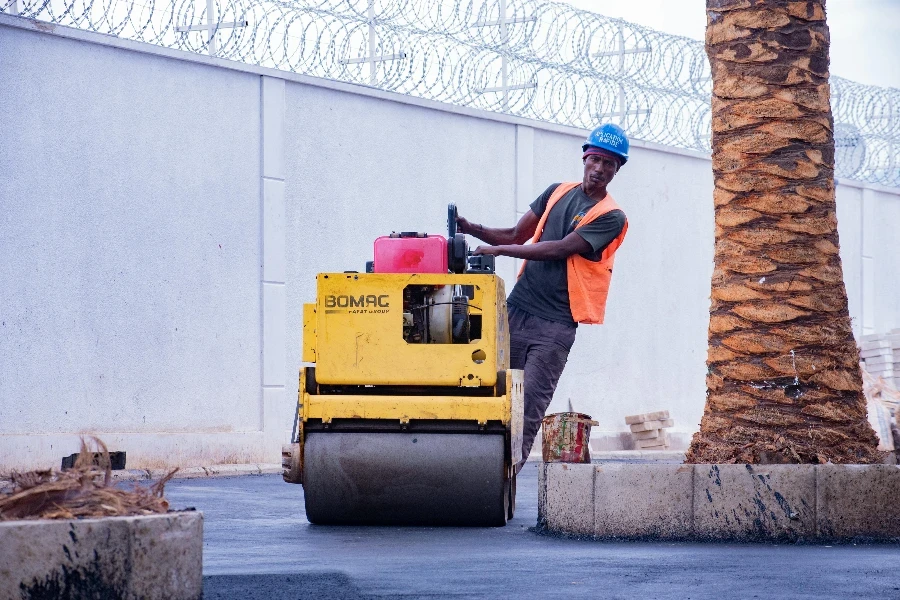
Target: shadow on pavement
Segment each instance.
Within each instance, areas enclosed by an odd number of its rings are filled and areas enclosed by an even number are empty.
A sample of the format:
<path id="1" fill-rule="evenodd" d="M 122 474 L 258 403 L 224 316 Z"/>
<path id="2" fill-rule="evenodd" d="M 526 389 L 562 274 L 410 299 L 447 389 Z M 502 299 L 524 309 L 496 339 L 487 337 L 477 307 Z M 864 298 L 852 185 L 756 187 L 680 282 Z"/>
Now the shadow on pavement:
<path id="1" fill-rule="evenodd" d="M 203 577 L 203 600 L 364 600 L 370 597 L 362 594 L 346 574 L 339 572 L 307 572 L 300 574 L 286 574 L 224 575 L 207 576 Z"/>

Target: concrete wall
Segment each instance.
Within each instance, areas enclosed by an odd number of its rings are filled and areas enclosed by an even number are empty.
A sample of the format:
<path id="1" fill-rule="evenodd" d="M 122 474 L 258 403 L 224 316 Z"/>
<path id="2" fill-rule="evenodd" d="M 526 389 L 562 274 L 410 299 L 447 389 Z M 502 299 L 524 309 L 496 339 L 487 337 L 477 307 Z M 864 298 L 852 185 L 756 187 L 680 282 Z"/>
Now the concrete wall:
<path id="1" fill-rule="evenodd" d="M 198 453 L 205 458 L 245 460 L 238 445 L 229 444 L 208 455 L 202 437 L 257 435 L 260 430 L 259 241 L 259 76 L 116 49 L 4 26 L 0 31 L 0 103 L 10 109 L 0 123 L 0 370 L 0 465 L 32 464 L 76 450 L 71 433 L 96 432 L 115 448 L 128 450 L 136 458 L 151 437 L 154 461 L 196 460 Z"/>
<path id="2" fill-rule="evenodd" d="M 0 428 L 0 468 L 46 466 L 77 450 L 78 433 L 98 433 L 114 449 L 128 451 L 129 467 L 244 462 L 277 462 L 280 443 L 288 439 L 297 387 L 302 304 L 313 299 L 316 272 L 364 268 L 374 238 L 396 229 L 443 232 L 447 202 L 456 202 L 466 217 L 492 225 L 510 225 L 549 183 L 579 178 L 582 131 L 249 66 L 0 15 L 0 101 L 8 113 L 0 122 Z M 685 443 L 702 415 L 712 240 L 712 179 L 707 156 L 636 142 L 632 159 L 609 188 L 630 217 L 629 235 L 618 257 L 605 327 L 582 327 L 551 410 L 564 410 L 569 403 L 601 421 L 595 438 L 615 447 L 625 414 L 667 408 L 674 416 L 676 438 Z M 850 305 L 858 333 L 883 332 L 900 325 L 900 240 L 892 232 L 900 221 L 900 192 L 846 182 L 838 188 L 838 211 Z M 498 269 L 511 289 L 516 264 L 501 258 Z"/>

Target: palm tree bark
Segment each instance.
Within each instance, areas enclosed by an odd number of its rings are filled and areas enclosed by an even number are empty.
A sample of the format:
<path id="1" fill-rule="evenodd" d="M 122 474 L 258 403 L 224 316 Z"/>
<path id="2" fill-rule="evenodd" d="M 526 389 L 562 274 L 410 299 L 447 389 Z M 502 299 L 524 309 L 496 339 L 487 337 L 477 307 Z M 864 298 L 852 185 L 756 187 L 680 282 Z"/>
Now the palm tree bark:
<path id="1" fill-rule="evenodd" d="M 707 0 L 706 46 L 713 74 L 712 123 L 715 220 L 715 267 L 712 280 L 706 408 L 700 427 L 690 446 L 686 462 L 805 463 L 872 463 L 880 460 L 875 434 L 868 422 L 857 349 L 851 327 L 841 263 L 835 209 L 833 120 L 830 107 L 829 72 L 829 32 L 826 24 L 824 0 Z"/>

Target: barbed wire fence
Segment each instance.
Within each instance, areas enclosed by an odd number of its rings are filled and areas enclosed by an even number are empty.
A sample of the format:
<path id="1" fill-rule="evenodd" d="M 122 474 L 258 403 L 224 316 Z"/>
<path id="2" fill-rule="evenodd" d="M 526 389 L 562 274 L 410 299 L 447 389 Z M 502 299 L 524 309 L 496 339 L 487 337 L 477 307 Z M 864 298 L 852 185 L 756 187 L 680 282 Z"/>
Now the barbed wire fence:
<path id="1" fill-rule="evenodd" d="M 588 129 L 605 120 L 619 123 L 633 138 L 686 149 L 710 152 L 710 73 L 703 42 L 668 34 L 559 3 L 534 0 L 145 0 L 0 0 L 0 8 L 7 13 L 163 46 L 308 75 L 349 82 L 438 101 Z M 834 76 L 831 80 L 836 140 L 836 176 L 900 188 L 900 89 L 868 86 Z"/>

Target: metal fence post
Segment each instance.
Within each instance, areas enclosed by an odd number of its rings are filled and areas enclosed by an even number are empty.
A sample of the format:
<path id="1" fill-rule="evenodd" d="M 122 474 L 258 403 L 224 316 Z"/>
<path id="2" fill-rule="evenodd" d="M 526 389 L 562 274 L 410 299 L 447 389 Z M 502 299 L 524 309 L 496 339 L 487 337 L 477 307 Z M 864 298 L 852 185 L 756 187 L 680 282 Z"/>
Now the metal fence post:
<path id="1" fill-rule="evenodd" d="M 215 0 L 207 0 L 207 6 L 206 11 L 208 30 L 208 52 L 210 56 L 216 56 L 217 52 L 216 43 L 216 34 L 218 27 Z"/>
<path id="2" fill-rule="evenodd" d="M 175 26 L 175 31 L 181 33 L 186 33 L 196 31 L 205 31 L 208 33 L 207 50 L 210 56 L 217 56 L 216 34 L 219 29 L 232 28 L 242 28 L 247 26 L 248 22 L 244 19 L 232 22 L 218 22 L 215 0 L 207 0 L 206 11 L 206 23 L 201 25 L 179 26 Z"/>

